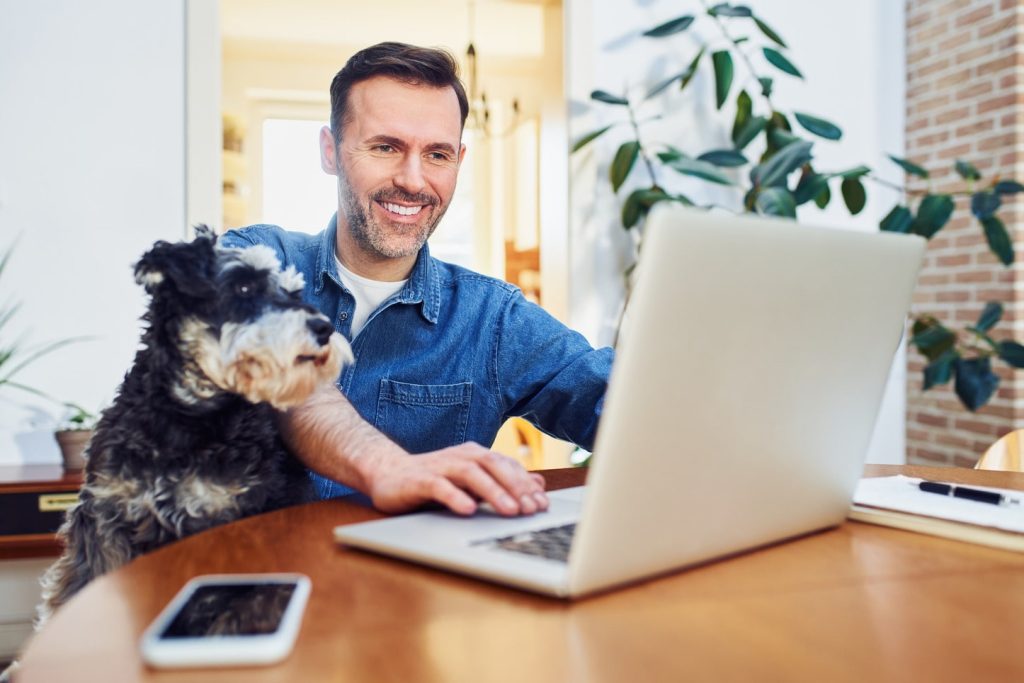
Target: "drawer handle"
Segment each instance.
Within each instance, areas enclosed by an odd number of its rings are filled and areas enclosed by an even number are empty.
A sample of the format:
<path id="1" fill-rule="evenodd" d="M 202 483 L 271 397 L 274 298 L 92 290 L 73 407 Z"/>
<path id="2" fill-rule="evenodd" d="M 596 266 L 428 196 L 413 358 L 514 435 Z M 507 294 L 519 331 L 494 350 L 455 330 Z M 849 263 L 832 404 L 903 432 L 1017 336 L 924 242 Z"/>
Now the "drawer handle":
<path id="1" fill-rule="evenodd" d="M 79 497 L 77 493 L 61 493 L 57 494 L 44 494 L 39 496 L 38 501 L 39 512 L 57 512 L 64 511 L 74 506 L 78 501 Z"/>

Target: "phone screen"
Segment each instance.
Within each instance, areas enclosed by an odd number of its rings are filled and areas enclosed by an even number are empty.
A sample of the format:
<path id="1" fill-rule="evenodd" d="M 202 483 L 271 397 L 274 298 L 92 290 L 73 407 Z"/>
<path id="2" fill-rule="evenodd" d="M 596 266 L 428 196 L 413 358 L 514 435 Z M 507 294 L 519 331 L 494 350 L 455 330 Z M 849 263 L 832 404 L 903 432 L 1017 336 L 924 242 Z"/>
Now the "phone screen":
<path id="1" fill-rule="evenodd" d="M 296 588 L 295 583 L 225 583 L 227 584 L 203 585 L 198 587 L 159 635 L 159 639 L 195 638 L 213 636 L 254 636 L 274 633 L 280 626 L 283 615 Z"/>

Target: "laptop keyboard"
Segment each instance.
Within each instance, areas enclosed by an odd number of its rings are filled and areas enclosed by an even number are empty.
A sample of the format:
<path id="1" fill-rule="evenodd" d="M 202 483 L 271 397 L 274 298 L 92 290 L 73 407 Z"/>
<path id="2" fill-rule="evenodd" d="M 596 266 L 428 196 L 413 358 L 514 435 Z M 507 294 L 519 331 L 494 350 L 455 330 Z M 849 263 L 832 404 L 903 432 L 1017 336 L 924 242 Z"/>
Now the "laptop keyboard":
<path id="1" fill-rule="evenodd" d="M 504 550 L 541 557 L 560 562 L 567 562 L 573 534 L 576 527 L 575 522 L 565 525 L 521 533 L 510 536 L 485 540 L 478 543 Z"/>

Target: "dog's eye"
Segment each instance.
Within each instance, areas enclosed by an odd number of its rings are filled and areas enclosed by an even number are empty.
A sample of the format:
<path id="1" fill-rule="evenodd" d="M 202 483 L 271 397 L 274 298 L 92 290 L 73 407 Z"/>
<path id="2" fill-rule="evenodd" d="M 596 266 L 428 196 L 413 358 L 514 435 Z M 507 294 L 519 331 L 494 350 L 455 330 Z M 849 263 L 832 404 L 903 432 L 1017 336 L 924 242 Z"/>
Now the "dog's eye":
<path id="1" fill-rule="evenodd" d="M 239 283 L 235 285 L 234 290 L 237 295 L 241 297 L 246 297 L 250 296 L 254 293 L 255 289 L 251 284 L 247 283 Z"/>

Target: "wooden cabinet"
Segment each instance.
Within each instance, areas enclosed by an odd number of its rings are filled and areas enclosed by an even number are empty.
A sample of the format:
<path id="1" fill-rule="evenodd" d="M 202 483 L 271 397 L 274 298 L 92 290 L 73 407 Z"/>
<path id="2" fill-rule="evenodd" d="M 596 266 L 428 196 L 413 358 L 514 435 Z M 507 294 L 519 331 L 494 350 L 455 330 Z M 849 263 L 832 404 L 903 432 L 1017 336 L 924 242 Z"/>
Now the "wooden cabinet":
<path id="1" fill-rule="evenodd" d="M 60 466 L 0 466 L 0 560 L 7 559 L 57 556 L 60 549 L 54 534 L 64 519 L 64 511 L 75 503 L 82 480 L 82 472 L 67 472 Z"/>

